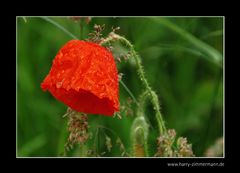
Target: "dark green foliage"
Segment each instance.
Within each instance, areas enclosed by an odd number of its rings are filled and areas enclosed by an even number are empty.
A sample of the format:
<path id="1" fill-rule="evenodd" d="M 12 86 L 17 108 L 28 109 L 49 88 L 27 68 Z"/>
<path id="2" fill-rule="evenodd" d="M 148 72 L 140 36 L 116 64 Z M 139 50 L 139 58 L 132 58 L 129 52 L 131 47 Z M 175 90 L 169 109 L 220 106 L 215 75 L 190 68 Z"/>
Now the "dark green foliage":
<path id="1" fill-rule="evenodd" d="M 160 103 L 160 109 L 168 129 L 175 129 L 178 136 L 184 136 L 192 146 L 193 151 L 196 156 L 203 156 L 207 149 L 214 144 L 217 139 L 223 136 L 223 61 L 223 18 L 152 18 L 148 17 L 136 18 L 110 18 L 92 18 L 89 24 L 82 22 L 82 32 L 80 32 L 80 24 L 68 18 L 49 18 L 65 28 L 76 37 L 86 39 L 89 32 L 93 31 L 94 24 L 105 25 L 105 29 L 102 33 L 104 38 L 113 28 L 119 26 L 120 30 L 115 32 L 131 41 L 140 57 L 148 83 L 158 96 Z M 53 60 L 60 47 L 73 38 L 42 18 L 36 17 L 32 18 L 26 17 L 26 23 L 22 17 L 17 17 L 17 24 L 17 144 L 18 156 L 61 156 L 64 151 L 64 145 L 68 136 L 66 120 L 62 118 L 68 107 L 54 99 L 49 93 L 41 91 L 40 84 L 49 71 Z M 131 150 L 130 132 L 132 123 L 136 115 L 136 105 L 133 101 L 131 108 L 133 115 L 124 110 L 120 112 L 121 120 L 117 117 L 106 117 L 98 115 L 89 115 L 89 140 L 84 147 L 76 147 L 67 155 L 72 156 L 122 156 L 128 156 Z M 141 94 L 144 88 L 139 79 L 136 69 L 136 62 L 131 57 L 127 60 L 121 59 L 121 62 L 117 64 L 119 73 L 123 73 L 122 80 L 136 98 Z M 149 125 L 148 143 L 149 155 L 153 156 L 157 149 L 158 126 L 156 122 L 154 110 L 149 101 L 146 105 L 145 115 Z M 125 108 L 130 95 L 120 84 L 120 102 Z M 126 51 L 124 48 L 119 51 Z"/>

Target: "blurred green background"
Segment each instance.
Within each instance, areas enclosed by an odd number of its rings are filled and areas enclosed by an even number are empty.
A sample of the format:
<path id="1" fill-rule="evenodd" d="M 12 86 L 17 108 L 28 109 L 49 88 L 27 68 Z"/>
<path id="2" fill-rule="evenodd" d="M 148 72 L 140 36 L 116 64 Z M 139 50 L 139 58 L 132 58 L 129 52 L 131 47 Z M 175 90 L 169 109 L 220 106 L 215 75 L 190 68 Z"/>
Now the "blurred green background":
<path id="1" fill-rule="evenodd" d="M 72 38 L 51 22 L 55 22 L 80 39 L 86 39 L 89 32 L 93 30 L 94 24 L 105 24 L 104 36 L 111 32 L 111 28 L 119 26 L 120 30 L 116 32 L 130 40 L 141 57 L 146 76 L 152 88 L 157 92 L 160 102 L 162 111 L 167 128 L 175 128 L 178 136 L 185 136 L 193 146 L 193 150 L 196 156 L 204 156 L 204 152 L 219 138 L 223 136 L 223 21 L 223 17 L 121 17 L 92 17 L 90 22 L 86 23 L 85 19 L 75 21 L 66 17 L 51 17 L 47 18 L 33 17 L 17 17 L 17 134 L 17 156 L 60 156 L 63 151 L 68 134 L 66 120 L 62 116 L 66 113 L 67 106 L 55 99 L 47 92 L 43 92 L 39 86 L 50 70 L 53 59 L 61 47 Z M 134 115 L 122 113 L 122 119 L 97 115 L 89 115 L 90 131 L 94 137 L 84 146 L 84 150 L 92 149 L 93 141 L 97 139 L 97 149 L 100 153 L 106 151 L 105 140 L 106 135 L 112 138 L 113 149 L 101 156 L 120 156 L 119 146 L 115 143 L 118 136 L 122 141 L 127 152 L 131 152 L 130 130 Z M 126 84 L 136 98 L 144 90 L 136 72 L 134 60 L 130 59 L 117 64 L 119 73 L 123 73 L 122 81 Z M 156 139 L 158 135 L 156 120 L 150 102 L 146 111 L 150 126 L 149 147 L 151 156 L 156 152 Z M 126 107 L 129 95 L 120 84 L 120 104 Z M 82 156 L 82 149 L 76 146 L 69 154 L 69 156 Z M 103 128 L 96 127 L 103 126 L 112 130 L 115 134 Z M 136 105 L 132 102 L 131 109 L 135 111 Z"/>

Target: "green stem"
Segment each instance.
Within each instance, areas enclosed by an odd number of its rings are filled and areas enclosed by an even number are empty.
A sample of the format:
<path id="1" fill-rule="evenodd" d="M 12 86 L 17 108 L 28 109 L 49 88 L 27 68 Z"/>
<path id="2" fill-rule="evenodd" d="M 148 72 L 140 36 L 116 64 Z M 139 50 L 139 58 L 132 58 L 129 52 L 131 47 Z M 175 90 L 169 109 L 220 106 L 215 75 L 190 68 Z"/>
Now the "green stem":
<path id="1" fill-rule="evenodd" d="M 25 23 L 27 23 L 27 21 L 26 17 L 22 17 Z"/>
<path id="2" fill-rule="evenodd" d="M 132 93 L 124 83 L 124 82 L 120 80 L 119 83 L 120 81 L 120 83 L 131 97 L 132 97 L 133 101 L 138 105 L 138 103 L 136 99 Z"/>
<path id="3" fill-rule="evenodd" d="M 74 35 L 62 26 L 53 20 L 49 19 L 51 18 L 45 17 L 39 17 L 41 18 L 48 22 L 52 24 L 61 30 L 74 39 L 79 39 Z"/>
<path id="4" fill-rule="evenodd" d="M 145 140 L 144 143 L 144 149 L 146 157 L 149 157 L 149 149 L 147 140 Z"/>
<path id="5" fill-rule="evenodd" d="M 166 132 L 166 128 L 163 120 L 162 115 L 160 111 L 159 102 L 158 98 L 156 94 L 151 88 L 148 83 L 145 77 L 143 67 L 139 56 L 134 49 L 133 45 L 125 38 L 116 34 L 112 32 L 109 35 L 106 39 L 101 42 L 101 45 L 107 45 L 107 44 L 116 40 L 120 42 L 124 45 L 130 49 L 130 51 L 136 62 L 137 67 L 137 71 L 142 82 L 150 97 L 154 108 L 157 121 L 159 128 L 160 134 L 162 134 Z"/>
<path id="6" fill-rule="evenodd" d="M 96 151 L 94 151 L 97 156 L 98 152 L 98 136 L 99 130 L 97 127 L 94 139 L 94 145 L 93 143 L 94 149 Z"/>
<path id="7" fill-rule="evenodd" d="M 82 18 L 79 22 L 80 26 L 80 40 L 83 39 L 83 22 Z"/>
<path id="8" fill-rule="evenodd" d="M 139 97 L 139 106 L 137 110 L 137 113 L 136 113 L 138 117 L 142 116 L 145 108 L 145 104 L 148 96 L 148 91 L 144 91 Z"/>
<path id="9" fill-rule="evenodd" d="M 149 126 L 144 117 L 144 111 L 145 107 L 146 101 L 148 97 L 149 96 L 147 91 L 145 91 L 140 95 L 139 100 L 139 105 L 137 109 L 137 118 L 136 117 L 135 122 L 138 117 L 138 119 L 141 117 L 143 117 L 142 120 L 144 120 L 144 123 L 142 124 L 138 124 L 142 126 L 142 128 L 141 128 L 143 132 L 142 131 L 143 136 L 142 137 L 144 141 L 143 144 L 145 155 L 145 156 L 149 156 L 148 147 L 149 149 L 148 144 L 147 138 L 148 134 L 148 128 Z M 136 148 L 135 140 L 134 143 L 133 143 Z M 135 130 L 133 127 L 132 130 Z M 131 133 L 134 134 L 134 131 Z M 135 136 L 133 135 L 132 135 L 133 137 Z M 136 153 L 136 152 L 137 151 L 133 152 Z M 145 126 L 143 125 L 146 124 Z"/>

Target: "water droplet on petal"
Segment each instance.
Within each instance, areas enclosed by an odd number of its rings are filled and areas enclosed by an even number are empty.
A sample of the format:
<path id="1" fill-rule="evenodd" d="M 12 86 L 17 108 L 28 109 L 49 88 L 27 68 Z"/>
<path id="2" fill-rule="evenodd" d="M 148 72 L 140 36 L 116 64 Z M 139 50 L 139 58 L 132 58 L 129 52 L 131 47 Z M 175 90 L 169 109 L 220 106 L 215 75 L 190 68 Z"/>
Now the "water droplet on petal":
<path id="1" fill-rule="evenodd" d="M 105 94 L 104 93 L 100 93 L 99 96 L 101 99 Z"/>
<path id="2" fill-rule="evenodd" d="M 62 86 L 62 82 L 57 82 L 56 85 L 57 88 L 60 88 Z"/>

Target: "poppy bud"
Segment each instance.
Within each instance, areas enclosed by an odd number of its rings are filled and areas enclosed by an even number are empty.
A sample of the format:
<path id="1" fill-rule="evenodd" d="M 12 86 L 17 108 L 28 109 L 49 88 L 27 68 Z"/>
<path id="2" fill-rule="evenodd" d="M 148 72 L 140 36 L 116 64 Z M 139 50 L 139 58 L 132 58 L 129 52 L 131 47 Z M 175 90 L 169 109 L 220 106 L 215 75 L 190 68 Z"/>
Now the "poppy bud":
<path id="1" fill-rule="evenodd" d="M 79 112 L 91 114 L 101 114 L 109 116 L 113 115 L 115 111 L 119 111 L 119 97 L 118 93 L 119 89 L 118 82 L 118 75 L 116 66 L 113 55 L 105 48 L 97 44 L 89 42 L 77 40 L 71 40 L 59 50 L 54 60 L 50 71 L 40 86 L 44 91 L 48 90 L 56 99 L 64 103 L 71 108 Z"/>
<path id="2" fill-rule="evenodd" d="M 147 155 L 148 150 L 147 146 L 148 130 L 149 125 L 147 123 L 145 117 L 144 119 L 144 115 L 136 117 L 134 121 L 133 122 L 131 129 L 131 137 L 133 144 L 133 155 L 137 157 L 143 157 Z"/>

